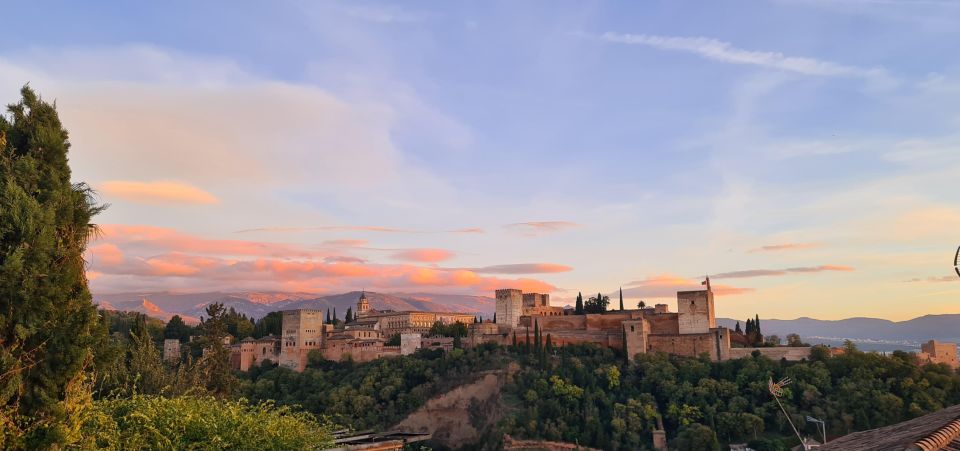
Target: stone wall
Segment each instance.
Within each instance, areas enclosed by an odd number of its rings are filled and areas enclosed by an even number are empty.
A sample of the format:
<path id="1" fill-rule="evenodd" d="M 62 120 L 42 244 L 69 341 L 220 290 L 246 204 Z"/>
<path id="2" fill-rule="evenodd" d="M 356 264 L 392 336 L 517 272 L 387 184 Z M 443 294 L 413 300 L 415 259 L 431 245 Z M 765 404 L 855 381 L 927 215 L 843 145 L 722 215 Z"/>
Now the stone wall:
<path id="1" fill-rule="evenodd" d="M 800 361 L 809 358 L 811 347 L 771 347 L 767 348 L 730 348 L 730 358 L 735 359 L 747 357 L 751 357 L 753 351 L 758 351 L 763 355 L 773 360 L 780 360 L 784 358 L 789 361 Z"/>
<path id="2" fill-rule="evenodd" d="M 700 334 L 668 335 L 649 335 L 648 340 L 648 352 L 663 352 L 676 355 L 691 357 L 696 357 L 703 353 L 709 354 L 712 360 L 718 360 L 719 356 L 717 350 L 717 335 L 714 331 Z"/>

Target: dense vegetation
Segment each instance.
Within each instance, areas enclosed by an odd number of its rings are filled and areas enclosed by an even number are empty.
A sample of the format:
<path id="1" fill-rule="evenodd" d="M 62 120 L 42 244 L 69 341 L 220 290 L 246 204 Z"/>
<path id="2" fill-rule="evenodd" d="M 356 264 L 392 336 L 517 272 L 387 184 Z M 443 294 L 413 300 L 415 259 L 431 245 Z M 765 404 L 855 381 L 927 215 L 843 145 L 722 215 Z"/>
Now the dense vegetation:
<path id="1" fill-rule="evenodd" d="M 218 304 L 208 308 L 206 321 L 193 331 L 181 321 L 168 326 L 135 314 L 96 311 L 87 284 L 84 251 L 97 230 L 91 219 L 104 208 L 95 204 L 93 192 L 84 184 L 72 184 L 66 155 L 70 145 L 53 104 L 45 102 L 28 87 L 23 87 L 21 101 L 8 107 L 9 116 L 0 115 L 0 364 L 0 449 L 219 449 L 249 445 L 254 449 L 316 449 L 330 445 L 330 433 L 317 418 L 267 404 L 249 405 L 241 401 L 231 401 L 236 384 L 221 338 L 230 330 L 231 318 Z M 195 342 L 204 357 L 170 366 L 162 362 L 157 343 L 167 334 L 178 334 L 176 338 L 195 331 L 201 336 Z M 242 316 L 232 323 L 242 328 Z"/>
<path id="2" fill-rule="evenodd" d="M 504 350 L 494 345 L 485 345 L 470 349 L 455 349 L 448 354 L 442 351 L 420 350 L 415 355 L 382 359 L 368 363 L 334 362 L 321 359 L 316 353 L 312 354 L 307 368 L 302 374 L 280 367 L 268 365 L 252 369 L 242 376 L 241 391 L 243 396 L 256 401 L 274 400 L 283 405 L 299 405 L 309 412 L 329 417 L 339 424 L 349 425 L 356 429 L 385 428 L 397 422 L 432 397 L 471 380 L 477 372 L 502 367 L 508 359 Z"/>
<path id="3" fill-rule="evenodd" d="M 494 441 L 506 433 L 519 437 L 564 441 L 605 449 L 646 449 L 651 446 L 652 432 L 661 421 L 675 450 L 719 449 L 721 443 L 749 442 L 755 450 L 785 450 L 798 442 L 784 416 L 767 390 L 767 379 L 792 378 L 783 400 L 792 420 L 807 436 L 820 437 L 814 426 L 805 422 L 806 414 L 826 420 L 830 436 L 892 424 L 960 402 L 960 375 L 943 365 L 919 366 L 912 354 L 898 352 L 891 356 L 860 352 L 851 344 L 844 355 L 831 357 L 825 348 L 817 348 L 808 362 L 773 361 L 760 355 L 740 360 L 712 362 L 705 358 L 684 358 L 659 354 L 641 355 L 629 363 L 613 350 L 589 344 L 552 349 L 544 337 L 533 336 L 528 347 L 524 338 L 518 346 L 483 346 L 443 355 L 441 351 L 422 351 L 416 355 L 361 364 L 314 359 L 308 369 L 300 374 L 281 368 L 261 367 L 244 376 L 241 392 L 250 399 L 302 405 L 310 412 L 329 416 L 358 428 L 387 428 L 433 396 L 469 379 L 479 370 L 504 367 L 507 362 L 520 362 L 520 369 L 503 391 L 508 414 L 487 437 Z"/>
<path id="4" fill-rule="evenodd" d="M 534 352 L 508 389 L 519 410 L 504 424 L 504 431 L 513 435 L 570 441 L 606 449 L 640 449 L 649 445 L 657 417 L 661 417 L 669 436 L 682 438 L 670 449 L 701 449 L 706 429 L 691 425 L 703 424 L 723 442 L 753 442 L 753 449 L 783 449 L 787 443 L 797 444 L 789 425 L 767 390 L 768 378 L 790 377 L 795 382 L 787 387 L 784 401 L 794 423 L 812 436 L 818 436 L 813 425 L 806 426 L 806 414 L 827 420 L 827 434 L 838 435 L 881 426 L 919 416 L 960 402 L 960 375 L 943 365 L 919 366 L 911 354 L 897 352 L 891 357 L 859 352 L 850 344 L 845 355 L 830 357 L 825 348 L 817 348 L 810 361 L 798 362 L 773 361 L 761 356 L 723 362 L 669 356 L 662 354 L 640 355 L 627 366 L 611 350 L 590 346 L 573 346 L 560 349 L 543 365 Z"/>

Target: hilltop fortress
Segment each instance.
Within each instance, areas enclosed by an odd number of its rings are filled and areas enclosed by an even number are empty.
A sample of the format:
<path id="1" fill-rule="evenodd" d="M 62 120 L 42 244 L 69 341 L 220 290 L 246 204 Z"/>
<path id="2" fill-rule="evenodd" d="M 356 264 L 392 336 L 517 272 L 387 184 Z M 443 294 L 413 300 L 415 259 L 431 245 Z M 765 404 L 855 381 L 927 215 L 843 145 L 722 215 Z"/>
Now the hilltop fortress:
<path id="1" fill-rule="evenodd" d="M 496 321 L 477 322 L 473 313 L 409 311 L 379 311 L 372 309 L 364 292 L 357 301 L 357 318 L 341 325 L 325 323 L 321 310 L 300 309 L 283 312 L 281 337 L 266 337 L 258 340 L 246 339 L 233 347 L 232 359 L 235 369 L 246 370 L 267 360 L 300 372 L 305 368 L 310 353 L 317 350 L 324 359 L 363 361 L 412 353 L 421 348 L 453 349 L 454 338 L 427 336 L 434 324 L 451 325 L 459 322 L 467 326 L 467 336 L 462 339 L 463 346 L 473 346 L 490 342 L 505 345 L 525 341 L 537 330 L 555 346 L 579 343 L 591 343 L 623 350 L 629 355 L 654 352 L 693 357 L 705 354 L 715 361 L 748 356 L 755 351 L 774 359 L 801 360 L 809 355 L 810 347 L 739 348 L 731 346 L 731 330 L 716 325 L 713 294 L 708 277 L 703 290 L 677 292 L 677 312 L 671 312 L 666 304 L 637 309 L 607 311 L 602 313 L 578 314 L 549 304 L 549 294 L 525 293 L 516 289 L 496 289 Z"/>

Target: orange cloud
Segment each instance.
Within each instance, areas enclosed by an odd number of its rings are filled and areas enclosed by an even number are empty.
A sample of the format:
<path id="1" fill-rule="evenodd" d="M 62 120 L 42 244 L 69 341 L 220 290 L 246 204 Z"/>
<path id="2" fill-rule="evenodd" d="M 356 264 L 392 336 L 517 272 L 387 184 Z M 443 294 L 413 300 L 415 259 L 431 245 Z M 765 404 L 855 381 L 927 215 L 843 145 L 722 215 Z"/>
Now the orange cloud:
<path id="1" fill-rule="evenodd" d="M 97 264 L 108 265 L 118 265 L 123 263 L 124 259 L 123 252 L 116 245 L 108 243 L 103 243 L 90 247 L 88 251 L 92 261 L 93 259 Z"/>
<path id="2" fill-rule="evenodd" d="M 752 249 L 748 252 L 763 252 L 772 251 L 795 250 L 807 249 L 814 248 L 819 246 L 819 244 L 813 243 L 785 243 L 783 244 L 765 245 L 758 248 Z"/>
<path id="3" fill-rule="evenodd" d="M 565 265 L 549 263 L 534 263 L 532 264 L 512 264 L 496 265 L 478 268 L 471 268 L 470 270 L 478 273 L 497 274 L 528 274 L 570 272 L 573 268 Z"/>
<path id="4" fill-rule="evenodd" d="M 408 261 L 430 263 L 434 263 L 447 260 L 454 256 L 453 252 L 441 249 L 409 249 L 392 254 L 392 258 L 399 260 Z"/>
<path id="5" fill-rule="evenodd" d="M 188 252 L 200 254 L 290 257 L 303 257 L 320 255 L 320 253 L 308 251 L 296 246 L 279 243 L 233 240 L 207 239 L 182 233 L 173 229 L 139 225 L 129 225 L 108 224 L 101 226 L 104 241 L 121 245 L 125 248 L 132 248 L 150 251 L 171 252 Z"/>
<path id="6" fill-rule="evenodd" d="M 343 252 L 367 243 L 360 240 L 336 240 L 325 245 L 339 244 L 334 254 L 324 251 L 322 245 L 317 252 L 299 245 L 253 241 L 208 239 L 183 233 L 173 229 L 149 226 L 109 224 L 102 226 L 103 238 L 89 250 L 91 261 L 88 274 L 94 291 L 98 293 L 152 290 L 276 290 L 320 293 L 354 289 L 360 286 L 387 292 L 415 292 L 425 286 L 436 292 L 488 295 L 496 288 L 517 287 L 529 291 L 550 292 L 556 288 L 545 282 L 532 279 L 506 279 L 483 276 L 469 268 L 447 268 L 417 265 L 422 262 L 432 264 L 451 257 L 453 253 L 440 249 L 409 249 L 397 253 L 412 264 L 376 264 Z M 519 274 L 537 272 L 559 272 L 570 270 L 568 266 L 546 263 L 518 265 L 502 265 L 483 269 L 490 273 Z"/>
<path id="7" fill-rule="evenodd" d="M 455 233 L 459 234 L 478 233 L 484 233 L 483 229 L 474 227 L 451 230 L 425 230 L 409 229 L 381 226 L 334 225 L 329 226 L 286 227 L 264 227 L 239 230 L 233 233 L 275 232 L 297 232 L 320 231 L 359 231 L 389 233 L 427 234 L 442 233 Z"/>
<path id="8" fill-rule="evenodd" d="M 191 204 L 215 204 L 220 201 L 210 193 L 185 183 L 173 181 L 163 181 L 143 182 L 118 180 L 105 182 L 99 185 L 99 190 L 106 195 L 116 197 L 130 201 L 154 204 L 174 203 Z"/>

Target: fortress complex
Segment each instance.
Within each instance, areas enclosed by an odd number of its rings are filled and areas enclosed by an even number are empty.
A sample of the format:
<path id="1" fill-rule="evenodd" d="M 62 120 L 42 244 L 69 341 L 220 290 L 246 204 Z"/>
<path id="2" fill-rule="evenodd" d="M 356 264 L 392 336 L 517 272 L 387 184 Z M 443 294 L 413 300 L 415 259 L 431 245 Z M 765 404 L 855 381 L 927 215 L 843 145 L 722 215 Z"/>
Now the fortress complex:
<path id="1" fill-rule="evenodd" d="M 527 298 L 520 290 L 506 289 L 496 291 L 496 323 L 488 322 L 470 325 L 467 343 L 474 345 L 486 342 L 511 344 L 516 336 L 517 342 L 524 342 L 536 326 L 543 337 L 550 336 L 552 344 L 556 346 L 578 343 L 591 343 L 625 350 L 631 357 L 640 353 L 659 352 L 692 357 L 706 353 L 713 360 L 724 360 L 746 356 L 755 350 L 776 359 L 801 360 L 809 355 L 809 347 L 748 348 L 731 348 L 730 329 L 717 326 L 714 305 L 714 297 L 708 277 L 703 290 L 677 292 L 677 312 L 670 312 L 664 303 L 644 309 L 616 310 L 595 314 L 570 315 L 556 314 L 553 310 L 541 311 L 542 305 L 537 305 L 544 295 L 531 296 L 532 303 L 524 302 Z"/>
<path id="2" fill-rule="evenodd" d="M 453 345 L 446 340 L 424 338 L 436 322 L 447 325 L 459 322 L 468 325 L 475 321 L 475 315 L 470 313 L 409 311 L 377 311 L 372 308 L 366 296 L 363 292 L 357 302 L 357 319 L 338 327 L 331 324 L 325 324 L 321 310 L 298 309 L 283 312 L 281 345 L 278 361 L 281 366 L 301 371 L 305 368 L 311 351 L 317 350 L 323 358 L 337 361 L 348 358 L 360 362 L 385 357 L 411 353 L 422 347 L 447 347 Z M 387 346 L 386 341 L 398 334 L 401 338 L 401 346 Z"/>

